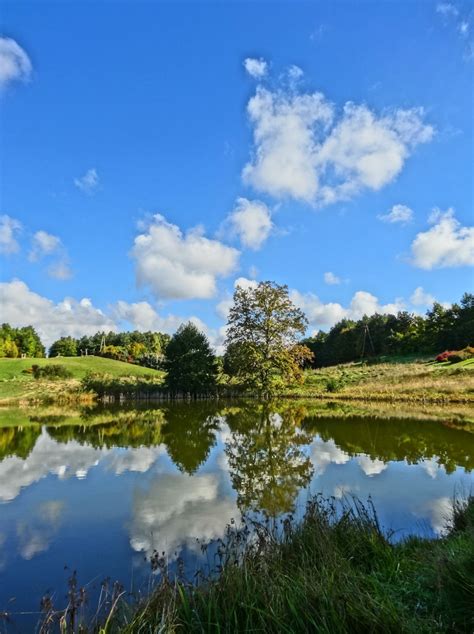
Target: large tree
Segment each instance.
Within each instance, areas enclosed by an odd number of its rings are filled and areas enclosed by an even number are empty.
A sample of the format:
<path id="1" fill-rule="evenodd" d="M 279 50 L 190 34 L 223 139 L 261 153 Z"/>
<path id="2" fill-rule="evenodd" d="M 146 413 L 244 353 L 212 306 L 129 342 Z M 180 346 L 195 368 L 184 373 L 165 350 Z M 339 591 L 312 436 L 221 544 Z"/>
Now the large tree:
<path id="1" fill-rule="evenodd" d="M 217 366 L 215 357 L 205 334 L 199 331 L 197 327 L 191 322 L 181 326 L 171 339 L 166 349 L 166 356 L 164 365 L 167 372 L 166 381 L 167 388 L 173 393 L 208 394 L 214 392 L 216 387 Z"/>
<path id="2" fill-rule="evenodd" d="M 289 297 L 287 286 L 282 286 L 266 280 L 253 287 L 245 288 L 238 286 L 234 294 L 234 303 L 229 314 L 226 344 L 225 368 L 231 374 L 236 376 L 247 386 L 257 390 L 264 397 L 270 396 L 282 385 L 301 381 L 303 376 L 302 369 L 305 362 L 312 358 L 312 353 L 307 347 L 298 343 L 307 326 L 307 320 L 303 312 L 293 304 Z"/>

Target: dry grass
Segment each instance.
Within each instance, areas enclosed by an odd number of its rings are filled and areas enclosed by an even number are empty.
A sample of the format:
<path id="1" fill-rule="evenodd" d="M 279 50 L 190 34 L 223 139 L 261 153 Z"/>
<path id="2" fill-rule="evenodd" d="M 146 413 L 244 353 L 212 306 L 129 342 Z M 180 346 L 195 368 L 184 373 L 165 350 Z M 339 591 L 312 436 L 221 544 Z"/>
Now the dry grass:
<path id="1" fill-rule="evenodd" d="M 370 365 L 358 363 L 306 371 L 304 385 L 299 388 L 285 392 L 289 396 L 326 397 L 335 400 L 351 399 L 355 400 L 425 402 L 474 403 L 474 365 L 442 367 L 437 364 L 415 362 L 411 363 L 385 363 Z"/>

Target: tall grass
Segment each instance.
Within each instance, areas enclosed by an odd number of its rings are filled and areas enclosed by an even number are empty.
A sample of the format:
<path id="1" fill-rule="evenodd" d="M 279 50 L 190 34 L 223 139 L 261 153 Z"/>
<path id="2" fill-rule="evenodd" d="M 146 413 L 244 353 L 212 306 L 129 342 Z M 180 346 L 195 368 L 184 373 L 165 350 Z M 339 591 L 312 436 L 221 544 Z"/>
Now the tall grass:
<path id="1" fill-rule="evenodd" d="M 308 502 L 304 518 L 298 522 L 291 515 L 278 523 L 270 519 L 260 522 L 247 519 L 242 526 L 229 525 L 225 538 L 218 543 L 215 569 L 197 577 L 198 581 L 186 581 L 179 565 L 172 573 L 167 567 L 165 558 L 157 553 L 153 563 L 159 571 L 159 583 L 149 598 L 134 607 L 123 601 L 109 601 L 110 608 L 102 626 L 91 626 L 88 631 L 138 633 L 207 632 L 212 633 L 251 632 L 274 633 L 280 632 L 295 633 L 317 632 L 327 634 L 368 632 L 399 633 L 472 632 L 474 627 L 474 499 L 455 504 L 453 516 L 445 535 L 438 540 L 413 538 L 394 544 L 383 530 L 370 501 L 365 505 L 356 499 L 346 500 L 324 499 L 319 496 Z M 58 614 L 65 632 L 68 626 L 65 611 Z M 73 629 L 87 631 L 76 619 Z M 52 625 L 54 621 L 50 613 L 44 620 Z"/>

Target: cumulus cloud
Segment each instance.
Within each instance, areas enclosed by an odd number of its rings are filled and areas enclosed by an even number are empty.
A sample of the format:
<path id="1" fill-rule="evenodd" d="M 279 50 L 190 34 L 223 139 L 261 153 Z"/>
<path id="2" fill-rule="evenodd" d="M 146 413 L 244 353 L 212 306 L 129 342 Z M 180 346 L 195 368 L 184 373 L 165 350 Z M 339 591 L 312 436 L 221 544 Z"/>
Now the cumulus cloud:
<path id="1" fill-rule="evenodd" d="M 319 189 L 319 181 L 316 165 L 317 146 L 316 141 L 317 130 L 326 130 L 333 117 L 333 109 L 320 92 L 308 95 L 287 94 L 283 92 L 273 92 L 258 86 L 256 93 L 250 100 L 246 109 L 253 127 L 254 143 L 254 158 L 244 167 L 242 175 L 244 182 L 276 197 L 290 197 L 310 201 L 314 199 Z"/>
<path id="2" fill-rule="evenodd" d="M 273 224 L 270 210 L 264 203 L 257 200 L 249 200 L 245 198 L 238 198 L 234 209 L 228 216 L 224 225 L 230 228 L 231 233 L 238 236 L 243 246 L 254 250 L 258 250 L 268 238 L 273 228 Z"/>
<path id="3" fill-rule="evenodd" d="M 412 262 L 414 266 L 424 269 L 470 266 L 474 265 L 474 227 L 465 227 L 455 218 L 454 211 L 451 207 L 446 211 L 435 209 L 429 220 L 433 226 L 426 231 L 418 233 L 411 246 Z"/>
<path id="4" fill-rule="evenodd" d="M 89 194 L 93 193 L 99 185 L 99 177 L 95 167 L 87 170 L 83 176 L 74 179 L 74 184 L 82 191 Z"/>
<path id="5" fill-rule="evenodd" d="M 118 475 L 128 471 L 145 472 L 166 452 L 163 446 L 120 449 L 97 448 L 71 440 L 66 443 L 56 442 L 44 428 L 27 458 L 12 456 L 3 459 L 0 463 L 0 502 L 7 502 L 16 498 L 22 490 L 50 475 L 54 475 L 61 480 L 72 478 L 85 479 L 91 469 L 101 464 L 108 470 Z M 62 507 L 55 503 L 49 502 L 39 507 L 39 516 L 42 522 L 54 523 L 58 520 Z"/>
<path id="6" fill-rule="evenodd" d="M 194 316 L 188 317 L 184 317 L 173 315 L 161 316 L 148 302 L 142 301 L 143 302 L 129 303 L 120 299 L 113 307 L 113 314 L 116 319 L 123 320 L 133 325 L 134 328 L 143 331 L 157 331 L 169 333 L 174 333 L 182 323 L 192 322 L 201 330 L 206 332 L 207 328 L 203 321 Z"/>
<path id="7" fill-rule="evenodd" d="M 440 498 L 431 499 L 425 502 L 418 511 L 418 514 L 428 517 L 433 530 L 436 534 L 441 535 L 446 534 L 452 521 L 453 513 L 453 503 L 452 498 L 446 497 L 438 497 Z"/>
<path id="8" fill-rule="evenodd" d="M 389 223 L 395 223 L 406 224 L 410 222 L 413 218 L 413 213 L 412 209 L 407 206 L 400 204 L 395 204 L 387 214 L 377 216 L 381 221 Z"/>
<path id="9" fill-rule="evenodd" d="M 85 335 L 91 335 L 100 330 L 117 330 L 116 324 L 99 309 L 93 306 L 89 299 L 84 298 L 79 301 L 72 298 L 66 298 L 60 302 L 56 303 L 30 290 L 26 284 L 18 279 L 13 281 L 0 283 L 0 304 L 2 308 L 2 319 L 15 327 L 21 327 L 31 325 L 35 327 L 47 347 L 58 337 L 65 336 L 79 337 Z"/>
<path id="10" fill-rule="evenodd" d="M 266 61 L 262 58 L 259 59 L 255 58 L 246 58 L 243 63 L 245 69 L 250 76 L 254 78 L 260 79 L 266 75 L 268 66 Z"/>
<path id="11" fill-rule="evenodd" d="M 220 488 L 220 473 L 207 473 L 206 474 L 190 476 L 186 474 L 163 474 L 156 478 L 147 490 L 136 490 L 130 536 L 130 542 L 133 549 L 151 556 L 155 549 L 159 552 L 165 552 L 171 562 L 184 546 L 199 553 L 201 545 L 195 540 L 208 541 L 222 537 L 230 520 L 240 518 L 234 499 L 221 495 Z"/>
<path id="12" fill-rule="evenodd" d="M 360 319 L 365 315 L 369 316 L 376 313 L 383 314 L 395 314 L 404 309 L 405 305 L 401 299 L 397 299 L 394 303 L 381 304 L 377 297 L 366 291 L 357 291 L 352 298 L 348 307 L 344 307 L 338 303 L 324 303 L 315 295 L 311 293 L 303 294 L 296 290 L 290 290 L 290 296 L 293 302 L 304 311 L 312 327 L 317 329 L 331 327 L 338 322 L 345 318 L 356 320 Z"/>
<path id="13" fill-rule="evenodd" d="M 244 167 L 242 176 L 245 183 L 278 198 L 288 197 L 319 205 L 323 205 L 350 198 L 363 189 L 378 190 L 396 178 L 413 149 L 418 145 L 429 141 L 434 133 L 433 127 L 424 123 L 424 111 L 420 108 L 396 109 L 379 116 L 365 106 L 347 102 L 338 117 L 334 107 L 321 93 L 299 94 L 293 85 L 288 91 L 282 88 L 274 91 L 258 86 L 255 95 L 248 101 L 247 112 L 253 128 L 254 145 L 252 158 Z"/>
<path id="14" fill-rule="evenodd" d="M 372 459 L 369 455 L 362 454 L 357 457 L 357 461 L 365 475 L 370 477 L 379 474 L 386 469 L 388 465 L 379 459 Z"/>
<path id="15" fill-rule="evenodd" d="M 310 449 L 311 453 L 311 458 L 315 471 L 315 475 L 322 475 L 330 464 L 342 465 L 350 461 L 350 456 L 346 452 L 339 448 L 333 440 L 325 441 L 318 437 L 311 445 Z"/>
<path id="16" fill-rule="evenodd" d="M 60 500 L 52 500 L 41 503 L 38 508 L 37 512 L 30 517 L 28 522 L 21 520 L 17 523 L 17 529 L 18 547 L 20 555 L 23 559 L 29 560 L 39 554 L 48 550 L 61 525 L 64 508 L 64 502 Z"/>
<path id="17" fill-rule="evenodd" d="M 410 302 L 415 306 L 430 306 L 436 301 L 434 296 L 424 291 L 424 289 L 420 286 L 415 289 L 410 298 Z"/>
<path id="18" fill-rule="evenodd" d="M 217 288 L 216 284 L 217 278 L 228 276 L 238 265 L 239 251 L 220 242 L 205 237 L 200 229 L 192 229 L 185 234 L 175 225 L 168 223 L 163 216 L 157 214 L 144 232 L 138 235 L 135 239 L 131 254 L 135 261 L 137 282 L 141 286 L 148 286 L 158 299 L 176 299 L 209 298 L 215 295 Z"/>
<path id="19" fill-rule="evenodd" d="M 32 64 L 27 54 L 21 46 L 16 41 L 11 38 L 5 37 L 0 37 L 0 89 L 15 81 L 28 81 L 32 72 Z"/>
<path id="20" fill-rule="evenodd" d="M 22 226 L 19 221 L 7 215 L 0 215 L 0 253 L 5 254 L 10 254 L 18 252 L 20 248 L 17 238 L 18 234 L 21 230 Z"/>
<path id="21" fill-rule="evenodd" d="M 324 280 L 326 284 L 331 285 L 337 285 L 341 284 L 341 279 L 333 273 L 331 272 L 325 272 L 324 275 Z"/>

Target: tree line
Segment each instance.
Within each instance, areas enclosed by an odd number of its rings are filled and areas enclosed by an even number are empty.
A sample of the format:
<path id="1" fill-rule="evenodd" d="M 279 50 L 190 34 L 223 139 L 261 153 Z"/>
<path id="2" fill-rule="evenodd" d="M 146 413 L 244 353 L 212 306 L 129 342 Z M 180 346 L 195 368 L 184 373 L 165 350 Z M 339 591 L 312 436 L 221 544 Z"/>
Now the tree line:
<path id="1" fill-rule="evenodd" d="M 0 327 L 0 357 L 17 358 L 23 356 L 37 358 L 45 357 L 45 348 L 38 334 L 32 326 L 19 328 L 15 328 L 4 322 Z"/>
<path id="2" fill-rule="evenodd" d="M 468 346 L 474 346 L 474 294 L 465 293 L 459 302 L 446 307 L 436 301 L 424 316 L 402 311 L 395 315 L 377 314 L 357 320 L 342 319 L 327 332 L 320 331 L 314 336 L 302 341 L 313 353 L 312 367 L 321 367 L 359 360 L 365 358 L 414 354 L 437 354 L 447 350 L 461 350 Z"/>
<path id="3" fill-rule="evenodd" d="M 56 357 L 61 356 L 65 357 L 89 355 L 101 356 L 125 362 L 134 363 L 147 367 L 158 369 L 162 368 L 166 348 L 171 338 L 168 334 L 150 331 L 142 332 L 136 330 L 134 331 L 117 333 L 113 332 L 98 332 L 91 336 L 84 336 L 80 338 L 66 337 L 61 337 L 52 344 L 49 350 L 49 357 Z"/>
<path id="4" fill-rule="evenodd" d="M 326 333 L 321 331 L 313 337 L 302 339 L 309 325 L 304 313 L 291 302 L 287 287 L 266 280 L 250 288 L 237 287 L 228 320 L 224 356 L 217 359 L 206 336 L 193 323 L 183 324 L 173 336 L 157 332 L 100 333 L 78 339 L 64 336 L 53 343 L 49 352 L 50 357 L 63 356 L 98 355 L 160 369 L 166 370 L 165 387 L 171 394 L 211 395 L 217 391 L 218 384 L 226 383 L 268 397 L 282 388 L 303 381 L 303 369 L 309 366 L 318 367 L 389 355 L 401 355 L 425 353 L 436 354 L 448 349 L 457 350 L 474 345 L 474 295 L 465 293 L 460 302 L 447 307 L 437 303 L 423 316 L 402 311 L 395 315 L 377 314 L 357 320 L 343 319 Z M 44 356 L 44 348 L 33 328 L 14 329 L 5 324 L 1 331 L 4 356 Z M 465 353 L 472 356 L 472 348 Z"/>

